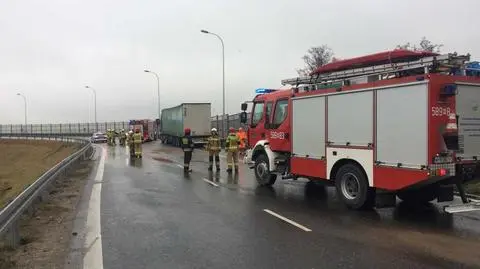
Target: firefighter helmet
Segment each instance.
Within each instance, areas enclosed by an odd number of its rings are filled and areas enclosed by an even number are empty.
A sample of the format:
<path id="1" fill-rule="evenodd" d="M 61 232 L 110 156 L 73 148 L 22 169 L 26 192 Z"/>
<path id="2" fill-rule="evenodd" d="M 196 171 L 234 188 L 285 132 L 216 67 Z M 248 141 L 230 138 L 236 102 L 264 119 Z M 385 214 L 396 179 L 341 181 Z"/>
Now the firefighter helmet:
<path id="1" fill-rule="evenodd" d="M 243 129 L 244 128 L 240 127 L 238 129 L 239 132 L 243 131 Z"/>
<path id="2" fill-rule="evenodd" d="M 185 128 L 184 131 L 185 135 L 189 135 L 191 131 L 190 128 Z"/>
<path id="3" fill-rule="evenodd" d="M 229 131 L 230 133 L 234 133 L 235 132 L 235 128 L 231 127 L 230 126 Z"/>
<path id="4" fill-rule="evenodd" d="M 211 130 L 212 134 L 213 132 L 217 132 L 217 129 L 216 128 L 212 128 Z"/>

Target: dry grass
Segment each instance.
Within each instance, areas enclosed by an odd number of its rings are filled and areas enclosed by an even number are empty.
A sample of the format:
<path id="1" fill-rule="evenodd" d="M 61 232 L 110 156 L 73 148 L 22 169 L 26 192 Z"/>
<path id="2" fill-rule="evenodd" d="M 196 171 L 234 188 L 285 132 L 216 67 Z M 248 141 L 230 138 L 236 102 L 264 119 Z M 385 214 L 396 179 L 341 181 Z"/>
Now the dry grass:
<path id="1" fill-rule="evenodd" d="M 42 174 L 59 162 L 75 151 L 78 147 L 77 145 L 67 144 L 57 141 L 33 140 L 18 140 L 0 139 L 0 206 L 2 207 L 21 192 L 37 178 Z"/>

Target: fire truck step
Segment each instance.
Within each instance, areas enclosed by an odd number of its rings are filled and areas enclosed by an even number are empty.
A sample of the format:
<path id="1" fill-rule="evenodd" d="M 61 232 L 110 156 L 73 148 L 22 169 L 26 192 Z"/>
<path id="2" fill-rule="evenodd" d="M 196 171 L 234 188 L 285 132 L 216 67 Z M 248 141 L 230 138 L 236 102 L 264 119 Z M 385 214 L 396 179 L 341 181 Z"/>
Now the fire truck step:
<path id="1" fill-rule="evenodd" d="M 446 206 L 444 207 L 444 211 L 448 213 L 454 213 L 467 212 L 480 210 L 480 202 L 469 202 L 471 203 L 455 205 Z"/>

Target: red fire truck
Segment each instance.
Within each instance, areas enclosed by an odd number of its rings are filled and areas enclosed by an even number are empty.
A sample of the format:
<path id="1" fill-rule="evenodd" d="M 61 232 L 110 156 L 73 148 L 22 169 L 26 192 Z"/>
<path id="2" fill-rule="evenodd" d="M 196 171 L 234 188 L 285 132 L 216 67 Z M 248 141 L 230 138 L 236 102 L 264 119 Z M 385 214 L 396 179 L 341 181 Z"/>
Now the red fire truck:
<path id="1" fill-rule="evenodd" d="M 470 59 L 469 55 L 448 54 L 444 55 L 404 50 L 394 50 L 331 63 L 319 68 L 309 76 L 283 80 L 281 84 L 293 86 L 288 90 L 258 89 L 253 102 L 248 132 L 248 141 L 251 148 L 246 157 L 260 185 L 273 185 L 280 174 L 285 179 L 306 178 L 312 180 L 322 180 L 335 186 L 338 194 L 349 208 L 358 209 L 375 206 L 381 199 L 384 206 L 395 206 L 396 197 L 409 203 L 422 203 L 432 201 L 453 201 L 454 186 L 460 194 L 463 204 L 445 207 L 446 212 L 456 212 L 480 209 L 480 205 L 469 200 L 464 192 L 463 183 L 480 178 L 480 77 L 465 76 L 465 66 Z M 242 122 L 246 123 L 247 103 L 242 103 Z"/>
<path id="2" fill-rule="evenodd" d="M 145 142 L 149 142 L 157 139 L 156 134 L 157 126 L 157 122 L 149 119 L 144 119 L 140 120 L 130 120 L 129 123 L 129 129 L 132 130 L 139 129 L 140 131 L 143 135 L 143 141 Z"/>

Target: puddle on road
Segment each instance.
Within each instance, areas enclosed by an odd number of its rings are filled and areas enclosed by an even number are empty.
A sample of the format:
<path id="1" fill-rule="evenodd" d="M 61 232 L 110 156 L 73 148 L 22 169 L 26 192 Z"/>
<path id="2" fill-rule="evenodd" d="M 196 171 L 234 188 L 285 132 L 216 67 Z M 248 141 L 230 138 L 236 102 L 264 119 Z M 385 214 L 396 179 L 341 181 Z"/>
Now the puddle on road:
<path id="1" fill-rule="evenodd" d="M 155 156 L 156 157 L 152 157 L 152 159 L 163 162 L 169 163 L 173 163 L 173 161 L 167 158 Z"/>
<path id="2" fill-rule="evenodd" d="M 154 153 L 170 153 L 174 152 L 174 149 L 172 148 L 158 148 L 160 149 L 155 149 L 151 151 Z"/>

